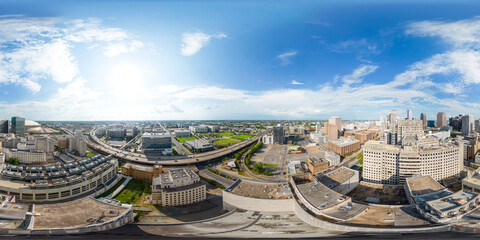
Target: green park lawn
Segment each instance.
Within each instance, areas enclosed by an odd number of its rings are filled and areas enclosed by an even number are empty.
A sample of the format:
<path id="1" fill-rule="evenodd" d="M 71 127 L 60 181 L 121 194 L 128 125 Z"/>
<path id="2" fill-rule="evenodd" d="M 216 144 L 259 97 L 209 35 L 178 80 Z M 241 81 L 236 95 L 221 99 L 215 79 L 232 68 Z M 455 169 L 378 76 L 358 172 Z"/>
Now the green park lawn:
<path id="1" fill-rule="evenodd" d="M 219 139 L 221 140 L 217 140 L 212 143 L 215 145 L 229 145 L 234 144 L 240 141 L 233 139 Z"/>
<path id="2" fill-rule="evenodd" d="M 272 168 L 278 168 L 278 165 L 273 164 L 269 164 L 263 163 L 264 168 L 265 167 Z"/>
<path id="3" fill-rule="evenodd" d="M 246 140 L 253 137 L 253 135 L 235 135 L 237 136 L 233 136 L 232 138 L 240 140 Z"/>
<path id="4" fill-rule="evenodd" d="M 220 136 L 227 137 L 231 137 L 235 135 L 233 132 L 225 132 L 223 133 L 219 133 Z"/>
<path id="5" fill-rule="evenodd" d="M 182 138 L 175 138 L 181 143 L 182 143 L 186 141 L 191 141 L 197 139 L 194 137 L 186 137 Z"/>
<path id="6" fill-rule="evenodd" d="M 130 180 L 130 181 L 124 188 L 115 198 L 115 200 L 117 200 L 123 203 L 130 204 L 135 204 L 139 201 L 143 194 L 151 194 L 151 183 L 133 179 Z"/>

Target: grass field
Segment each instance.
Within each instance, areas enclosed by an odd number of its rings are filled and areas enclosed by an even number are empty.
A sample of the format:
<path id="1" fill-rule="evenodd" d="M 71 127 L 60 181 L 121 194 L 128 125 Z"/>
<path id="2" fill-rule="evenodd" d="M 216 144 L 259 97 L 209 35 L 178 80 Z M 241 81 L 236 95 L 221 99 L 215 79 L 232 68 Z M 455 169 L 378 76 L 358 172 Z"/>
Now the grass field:
<path id="1" fill-rule="evenodd" d="M 246 140 L 253 137 L 253 135 L 235 135 L 237 136 L 233 136 L 232 138 L 242 140 Z"/>
<path id="2" fill-rule="evenodd" d="M 85 157 L 83 158 L 89 158 L 94 156 L 95 154 L 91 152 L 87 152 Z"/>
<path id="3" fill-rule="evenodd" d="M 217 140 L 212 143 L 215 145 L 229 145 L 234 144 L 240 141 L 232 139 L 219 139 L 221 140 Z"/>
<path id="4" fill-rule="evenodd" d="M 139 201 L 143 194 L 151 194 L 151 183 L 138 180 L 132 179 L 125 187 L 115 198 L 117 200 L 123 203 L 131 204 L 135 204 Z"/>
<path id="5" fill-rule="evenodd" d="M 181 143 L 182 143 L 186 141 L 191 141 L 197 139 L 194 137 L 186 137 L 182 138 L 175 138 Z"/>
<path id="6" fill-rule="evenodd" d="M 272 168 L 278 168 L 278 165 L 272 164 L 265 164 L 264 162 L 263 166 L 265 167 Z"/>
<path id="7" fill-rule="evenodd" d="M 225 132 L 223 133 L 219 133 L 220 136 L 227 137 L 231 137 L 235 135 L 233 132 Z"/>

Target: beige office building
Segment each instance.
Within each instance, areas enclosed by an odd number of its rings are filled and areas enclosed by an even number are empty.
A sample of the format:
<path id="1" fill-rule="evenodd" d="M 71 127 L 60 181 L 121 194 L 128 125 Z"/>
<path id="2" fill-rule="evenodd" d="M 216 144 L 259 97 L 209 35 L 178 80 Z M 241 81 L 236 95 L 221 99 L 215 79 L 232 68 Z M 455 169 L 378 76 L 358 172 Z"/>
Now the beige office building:
<path id="1" fill-rule="evenodd" d="M 206 199 L 206 185 L 200 182 L 200 177 L 191 170 L 180 169 L 176 170 L 170 170 L 169 172 L 153 178 L 152 189 L 152 203 L 161 205 L 162 206 L 175 206 L 186 205 L 202 201 Z"/>
<path id="2" fill-rule="evenodd" d="M 438 181 L 450 177 L 458 175 L 463 168 L 463 143 L 459 141 L 442 144 L 434 143 L 430 141 L 423 140 L 421 141 L 417 140 L 415 144 L 409 143 L 403 146 L 397 145 L 390 145 L 377 141 L 367 141 L 363 147 L 363 181 L 380 184 L 399 185 L 404 184 L 406 178 L 419 175 L 427 175 Z M 404 141 L 408 140 L 414 137 L 406 137 Z"/>

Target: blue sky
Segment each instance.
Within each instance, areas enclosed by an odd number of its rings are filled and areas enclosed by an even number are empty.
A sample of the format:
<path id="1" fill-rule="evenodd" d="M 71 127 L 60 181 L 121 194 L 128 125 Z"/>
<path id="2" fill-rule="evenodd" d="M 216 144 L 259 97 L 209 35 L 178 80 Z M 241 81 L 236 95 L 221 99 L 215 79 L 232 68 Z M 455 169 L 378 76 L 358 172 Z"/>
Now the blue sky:
<path id="1" fill-rule="evenodd" d="M 457 1 L 453 4 L 446 1 L 331 1 L 22 1 L 0 1 L 0 117 L 7 118 L 18 115 L 37 120 L 140 120 L 239 119 L 325 119 L 334 114 L 346 119 L 377 119 L 395 108 L 405 115 L 407 109 L 412 109 L 416 118 L 424 111 L 432 120 L 440 110 L 450 115 L 469 114 L 480 117 L 480 67 L 480 21 L 479 4 L 472 1 Z"/>

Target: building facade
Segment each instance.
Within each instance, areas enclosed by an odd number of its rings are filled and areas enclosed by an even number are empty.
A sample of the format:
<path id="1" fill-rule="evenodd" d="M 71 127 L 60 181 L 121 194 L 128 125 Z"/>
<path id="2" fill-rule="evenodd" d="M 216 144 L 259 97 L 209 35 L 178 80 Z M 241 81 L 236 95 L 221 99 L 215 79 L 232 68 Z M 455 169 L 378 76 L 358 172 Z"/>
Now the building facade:
<path id="1" fill-rule="evenodd" d="M 279 124 L 273 128 L 273 142 L 277 144 L 284 144 L 285 142 L 285 133 L 284 128 L 283 126 Z"/>
<path id="2" fill-rule="evenodd" d="M 152 187 L 152 203 L 161 205 L 162 206 L 175 206 L 186 205 L 206 200 L 206 185 L 200 182 L 200 177 L 191 170 L 181 169 L 177 170 L 170 170 L 169 172 L 153 178 Z"/>
<path id="3" fill-rule="evenodd" d="M 360 149 L 360 141 L 356 139 L 343 138 L 339 138 L 341 139 L 329 141 L 328 144 L 328 149 L 342 156 L 344 156 L 350 153 L 352 153 Z"/>
<path id="4" fill-rule="evenodd" d="M 11 121 L 12 123 L 12 133 L 13 133 L 21 137 L 25 137 L 25 118 L 19 117 L 12 117 Z"/>
<path id="5" fill-rule="evenodd" d="M 423 127 L 426 128 L 427 126 L 427 117 L 425 113 L 421 113 L 420 119 L 422 122 Z"/>
<path id="6" fill-rule="evenodd" d="M 131 163 L 125 163 L 121 168 L 121 172 L 123 175 L 132 177 L 134 179 L 150 182 L 154 179 L 152 178 L 155 177 L 159 176 L 162 172 L 162 165 L 147 166 Z"/>
<path id="7" fill-rule="evenodd" d="M 437 180 L 441 180 L 450 177 L 458 175 L 463 168 L 463 144 L 460 142 L 452 142 L 441 145 L 421 147 L 388 145 L 378 141 L 368 141 L 363 147 L 363 177 L 364 181 L 374 183 L 380 184 L 399 185 L 404 184 L 406 178 L 418 175 L 428 175 Z"/>
<path id="8" fill-rule="evenodd" d="M 437 117 L 436 126 L 439 128 L 445 126 L 447 126 L 446 118 L 446 114 L 443 112 L 439 112 L 437 113 Z"/>
<path id="9" fill-rule="evenodd" d="M 145 151 L 161 151 L 166 153 L 170 152 L 171 154 L 172 150 L 172 138 L 170 134 L 166 133 L 144 133 L 142 136 L 142 149 Z"/>
<path id="10" fill-rule="evenodd" d="M 475 130 L 474 126 L 474 117 L 471 115 L 466 115 L 462 117 L 462 125 L 461 130 L 462 128 L 462 134 L 464 135 L 468 135 L 472 134 Z"/>

